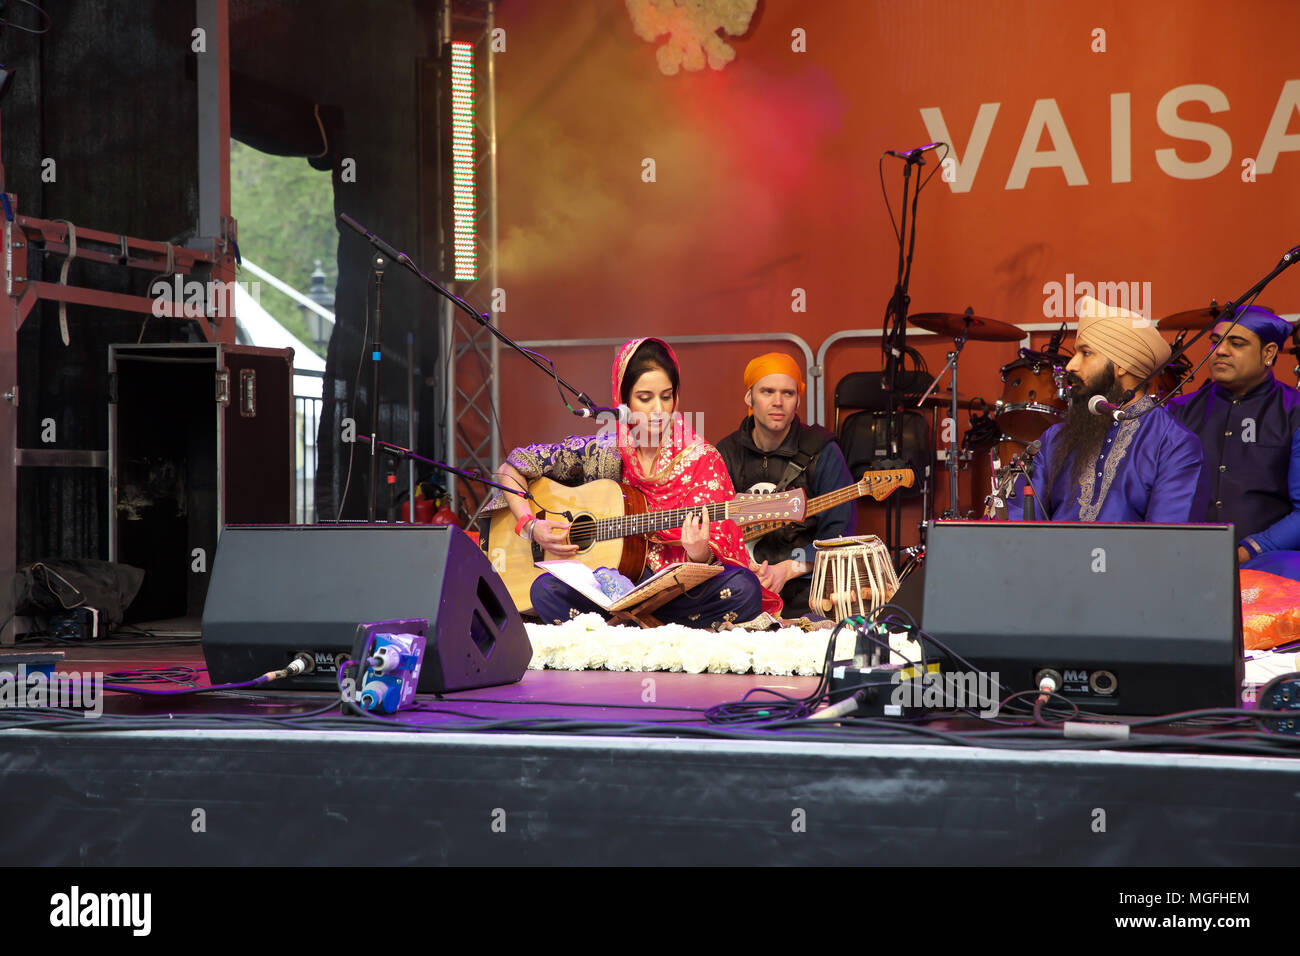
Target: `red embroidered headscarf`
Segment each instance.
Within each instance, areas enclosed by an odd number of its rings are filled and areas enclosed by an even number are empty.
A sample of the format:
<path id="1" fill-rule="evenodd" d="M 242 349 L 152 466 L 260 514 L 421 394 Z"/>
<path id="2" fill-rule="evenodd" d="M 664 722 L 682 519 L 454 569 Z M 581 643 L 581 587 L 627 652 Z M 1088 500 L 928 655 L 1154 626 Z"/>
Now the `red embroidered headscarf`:
<path id="1" fill-rule="evenodd" d="M 623 480 L 643 493 L 651 510 L 664 510 L 729 500 L 735 496 L 733 485 L 721 456 L 714 447 L 690 429 L 680 412 L 680 396 L 676 396 L 671 425 L 664 428 L 652 473 L 647 475 L 641 466 L 628 423 L 619 421 L 617 433 L 617 443 L 623 467 Z M 709 542 L 722 562 L 747 568 L 751 563 L 740 531 L 735 522 L 725 520 L 710 522 Z M 681 544 L 681 529 L 675 529 L 650 535 L 647 558 L 650 570 L 657 571 L 668 564 L 690 560 Z M 622 401 L 622 384 L 637 348 L 648 341 L 654 341 L 664 348 L 680 376 L 679 365 L 674 352 L 665 341 L 655 338 L 639 338 L 628 341 L 617 352 L 613 367 L 611 404 L 617 407 Z M 763 609 L 775 613 L 781 608 L 780 597 L 763 589 Z"/>

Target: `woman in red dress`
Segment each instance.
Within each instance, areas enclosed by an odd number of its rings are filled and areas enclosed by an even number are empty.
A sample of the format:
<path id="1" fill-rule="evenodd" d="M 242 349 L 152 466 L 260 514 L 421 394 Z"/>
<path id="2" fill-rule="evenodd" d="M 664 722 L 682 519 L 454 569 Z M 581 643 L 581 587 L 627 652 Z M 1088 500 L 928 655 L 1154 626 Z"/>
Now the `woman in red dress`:
<path id="1" fill-rule="evenodd" d="M 593 436 L 573 436 L 553 445 L 532 445 L 512 451 L 498 473 L 500 479 L 522 484 L 545 476 L 570 485 L 607 477 L 630 484 L 644 494 L 651 510 L 673 509 L 731 500 L 735 491 L 717 449 L 692 431 L 679 413 L 679 367 L 673 350 L 659 338 L 640 338 L 625 343 L 617 352 L 612 375 L 612 404 L 626 404 L 632 413 L 616 429 Z M 779 612 L 780 597 L 763 589 L 750 568 L 740 529 L 732 521 L 710 521 L 703 508 L 680 529 L 654 533 L 647 544 L 647 575 L 675 562 L 722 563 L 723 572 L 655 611 L 660 621 L 704 628 L 754 619 L 762 611 Z M 533 607 L 544 622 L 562 622 L 580 613 L 601 610 L 592 602 L 547 573 L 535 580 L 530 594 Z M 523 522 L 519 531 L 557 559 L 575 555 L 578 546 L 568 543 L 566 522 L 547 519 L 528 520 L 526 503 L 511 495 L 507 503 Z"/>

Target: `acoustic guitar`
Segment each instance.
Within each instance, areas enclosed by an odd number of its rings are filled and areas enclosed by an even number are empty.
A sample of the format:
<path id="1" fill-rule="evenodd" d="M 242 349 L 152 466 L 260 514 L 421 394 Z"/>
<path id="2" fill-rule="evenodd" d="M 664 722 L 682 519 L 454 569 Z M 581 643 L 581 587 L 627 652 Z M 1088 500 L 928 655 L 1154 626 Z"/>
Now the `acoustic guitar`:
<path id="1" fill-rule="evenodd" d="M 645 536 L 656 532 L 681 528 L 687 517 L 707 507 L 709 521 L 730 520 L 742 527 L 759 522 L 775 526 L 804 519 L 806 497 L 802 488 L 775 494 L 741 494 L 729 501 L 652 512 L 642 492 L 628 485 L 604 478 L 573 488 L 543 477 L 529 483 L 529 491 L 538 506 L 546 510 L 548 518 L 558 518 L 569 522 L 568 541 L 580 548 L 575 558 L 591 568 L 612 567 L 634 582 L 639 580 L 645 570 L 648 542 Z M 514 534 L 516 520 L 509 509 L 499 510 L 490 523 L 488 556 L 521 613 L 531 610 L 530 587 L 542 572 L 534 566 L 536 561 L 551 558 L 539 546 Z"/>
<path id="2" fill-rule="evenodd" d="M 804 520 L 851 500 L 869 496 L 877 500 L 882 500 L 899 487 L 913 487 L 915 480 L 914 472 L 907 468 L 870 470 L 855 484 L 809 499 L 806 504 Z M 759 538 L 781 526 L 782 522 L 761 522 L 748 525 L 742 529 L 747 548 Z M 759 486 L 755 486 L 752 491 L 763 492 Z"/>

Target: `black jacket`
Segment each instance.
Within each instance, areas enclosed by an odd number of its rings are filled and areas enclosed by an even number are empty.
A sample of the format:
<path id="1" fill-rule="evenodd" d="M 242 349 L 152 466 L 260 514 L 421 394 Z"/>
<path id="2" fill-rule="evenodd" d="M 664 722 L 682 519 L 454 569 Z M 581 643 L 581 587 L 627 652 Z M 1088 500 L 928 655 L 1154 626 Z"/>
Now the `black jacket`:
<path id="1" fill-rule="evenodd" d="M 814 456 L 805 469 L 786 488 L 803 488 L 810 499 L 854 483 L 841 451 L 829 431 L 819 426 L 804 425 L 797 415 L 782 445 L 770 452 L 761 451 L 753 441 L 754 419 L 747 415 L 737 430 L 716 444 L 738 494 L 743 493 L 762 483 L 777 484 L 782 480 L 788 464 L 802 447 Z M 813 541 L 856 533 L 856 505 L 848 502 L 801 522 L 788 524 L 755 541 L 754 554 L 757 561 L 777 562 L 793 557 L 810 564 L 814 561 Z"/>

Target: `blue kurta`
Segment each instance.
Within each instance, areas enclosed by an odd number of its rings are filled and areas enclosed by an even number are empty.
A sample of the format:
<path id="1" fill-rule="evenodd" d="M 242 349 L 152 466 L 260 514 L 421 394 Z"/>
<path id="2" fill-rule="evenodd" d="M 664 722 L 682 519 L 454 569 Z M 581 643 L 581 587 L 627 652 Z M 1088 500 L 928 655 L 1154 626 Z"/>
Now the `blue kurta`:
<path id="1" fill-rule="evenodd" d="M 1053 425 L 1042 436 L 1042 447 L 1034 459 L 1032 484 L 1039 496 L 1036 518 L 1043 520 L 1045 507 L 1050 520 L 1072 522 L 1117 522 L 1188 523 L 1204 521 L 1209 485 L 1203 480 L 1203 454 L 1199 440 L 1162 408 L 1156 408 L 1131 421 L 1111 424 L 1097 459 L 1077 483 L 1070 482 L 1068 460 L 1054 476 L 1050 468 L 1063 425 Z M 1020 476 L 1006 504 L 1009 520 L 1024 520 L 1024 479 Z M 1150 408 L 1154 402 L 1147 396 L 1128 407 L 1135 411 Z"/>
<path id="2" fill-rule="evenodd" d="M 1204 521 L 1234 524 L 1236 540 L 1254 555 L 1279 550 L 1300 550 L 1300 391 L 1279 382 L 1270 374 L 1264 382 L 1238 397 L 1216 383 L 1208 382 L 1194 393 L 1171 400 L 1168 410 L 1199 437 L 1204 450 L 1210 497 Z"/>

